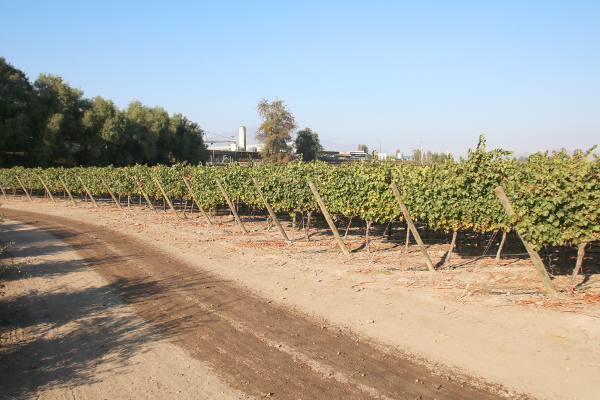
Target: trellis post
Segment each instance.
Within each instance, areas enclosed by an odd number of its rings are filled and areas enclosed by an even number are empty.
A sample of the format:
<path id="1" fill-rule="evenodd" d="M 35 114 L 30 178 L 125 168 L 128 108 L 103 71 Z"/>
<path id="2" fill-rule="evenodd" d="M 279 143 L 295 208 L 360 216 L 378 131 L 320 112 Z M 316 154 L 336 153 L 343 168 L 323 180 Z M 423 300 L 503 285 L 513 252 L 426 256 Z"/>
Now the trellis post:
<path id="1" fill-rule="evenodd" d="M 350 254 L 350 253 L 339 233 L 329 212 L 316 187 L 312 181 L 308 181 L 311 190 L 317 201 L 322 212 L 325 217 L 334 236 L 341 250 L 346 254 Z"/>
<path id="2" fill-rule="evenodd" d="M 117 199 L 110 188 L 105 181 L 103 177 L 100 177 L 101 180 L 103 184 L 118 207 L 121 211 L 125 211 L 124 210 L 120 204 L 120 201 L 118 200 Z"/>
<path id="3" fill-rule="evenodd" d="M 30 200 L 28 201 L 33 201 L 30 195 L 26 189 L 24 185 L 18 176 L 19 175 L 15 175 L 16 178 L 18 182 L 21 186 L 27 196 L 27 198 Z"/>
<path id="4" fill-rule="evenodd" d="M 177 218 L 178 219 L 180 219 L 180 217 L 166 193 L 162 186 L 158 180 L 157 178 L 153 178 L 155 182 L 159 188 L 170 208 Z"/>
<path id="5" fill-rule="evenodd" d="M 66 184 L 62 178 L 63 177 L 59 177 L 59 181 L 60 180 L 63 187 L 67 193 L 70 199 L 75 206 L 77 206 L 77 204 L 72 195 L 71 192 L 68 188 Z"/>
<path id="6" fill-rule="evenodd" d="M 81 178 L 81 177 L 78 176 L 78 179 L 82 185 L 82 186 L 88 195 L 95 206 L 95 207 L 99 208 L 99 206 L 95 200 L 93 196 Z"/>
<path id="7" fill-rule="evenodd" d="M 557 293 L 552 283 L 551 279 L 546 270 L 542 260 L 532 244 L 523 238 L 517 228 L 515 226 L 515 230 L 525 246 L 531 258 L 535 268 L 543 283 L 549 296 L 551 297 L 555 297 Z M 508 216 L 516 215 L 508 198 L 502 186 L 499 186 L 493 190 L 502 204 Z"/>
<path id="8" fill-rule="evenodd" d="M 208 215 L 205 211 L 203 207 L 201 207 L 199 203 L 198 203 L 195 195 L 185 177 L 182 177 L 183 180 L 194 202 L 199 209 L 203 215 L 208 225 L 212 225 L 212 223 Z"/>
<path id="9" fill-rule="evenodd" d="M 271 206 L 266 200 L 263 195 L 257 178 L 253 176 L 253 181 L 258 193 L 266 207 L 269 213 L 281 235 L 286 242 L 290 240 L 289 239 L 286 233 L 282 227 L 279 220 L 278 219 Z"/>
<path id="10" fill-rule="evenodd" d="M 215 178 L 216 182 L 220 189 L 227 202 L 229 207 L 233 214 L 235 219 L 240 227 L 244 233 L 248 233 L 236 210 L 228 194 L 222 184 L 218 178 Z"/>
<path id="11" fill-rule="evenodd" d="M 428 268 L 431 272 L 435 272 L 435 269 L 427 251 L 424 244 L 412 219 L 406 206 L 403 202 L 399 191 L 394 181 L 390 185 L 397 201 L 400 206 L 404 216 L 405 220 L 409 227 L 426 261 Z"/>
<path id="12" fill-rule="evenodd" d="M 55 205 L 56 203 L 56 202 L 53 196 L 48 187 L 40 175 L 36 175 L 44 187 L 46 191 L 51 199 L 51 200 Z"/>

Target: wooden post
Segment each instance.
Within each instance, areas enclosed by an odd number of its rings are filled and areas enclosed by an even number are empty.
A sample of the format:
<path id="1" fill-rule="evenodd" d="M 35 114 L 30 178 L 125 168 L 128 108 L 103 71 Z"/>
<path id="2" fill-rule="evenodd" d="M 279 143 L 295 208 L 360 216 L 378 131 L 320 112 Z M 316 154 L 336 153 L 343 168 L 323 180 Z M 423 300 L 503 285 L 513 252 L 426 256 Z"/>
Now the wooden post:
<path id="1" fill-rule="evenodd" d="M 40 181 L 43 185 L 46 191 L 51 199 L 51 200 L 55 205 L 56 203 L 56 202 L 52 194 L 47 186 L 41 176 L 37 175 L 36 175 Z"/>
<path id="2" fill-rule="evenodd" d="M 182 177 L 183 180 L 194 202 L 199 209 L 203 215 L 208 225 L 212 225 L 212 223 L 208 215 L 203 208 L 199 204 L 196 199 L 196 197 L 191 188 L 191 187 L 185 178 L 186 177 Z"/>
<path id="3" fill-rule="evenodd" d="M 553 297 L 557 294 L 551 280 L 539 255 L 531 243 L 525 240 L 521 235 L 515 226 L 515 230 L 525 246 L 539 275 L 544 285 L 549 296 Z M 494 189 L 494 191 L 502 204 L 506 212 L 509 216 L 516 215 L 501 185 Z"/>
<path id="4" fill-rule="evenodd" d="M 417 229 L 409 214 L 408 210 L 406 206 L 403 202 L 399 191 L 395 183 L 393 181 L 390 186 L 395 196 L 397 201 L 400 206 L 406 221 L 414 237 L 417 242 L 424 257 L 426 261 L 428 268 L 432 273 L 435 269 L 423 242 L 422 241 Z"/>
<path id="5" fill-rule="evenodd" d="M 451 244 L 445 260 L 444 262 L 444 266 L 449 264 L 450 262 L 451 257 L 455 247 L 458 232 L 457 230 L 453 230 L 453 234 Z"/>
<path id="6" fill-rule="evenodd" d="M 505 231 L 503 231 L 502 239 L 498 249 L 495 261 L 497 264 L 499 263 L 501 258 L 501 254 L 507 238 L 507 232 Z"/>
<path id="7" fill-rule="evenodd" d="M 244 233 L 248 233 L 244 225 L 235 209 L 235 207 L 233 203 L 227 193 L 225 189 L 218 178 L 215 178 L 216 182 L 225 198 L 228 204 L 230 209 L 234 215 L 235 218 L 238 224 Z"/>
<path id="8" fill-rule="evenodd" d="M 144 197 L 147 203 L 151 209 L 154 213 L 158 213 L 157 211 L 150 200 L 148 196 L 143 189 L 142 183 L 141 180 L 138 179 L 137 176 L 134 176 L 134 180 L 135 180 L 138 186 L 140 191 Z M 141 197 L 140 199 L 140 207 L 141 205 Z"/>
<path id="9" fill-rule="evenodd" d="M 577 259 L 575 267 L 571 278 L 570 284 L 571 292 L 574 287 L 575 280 L 577 276 L 581 270 L 583 261 L 585 254 L 585 248 L 589 242 L 585 242 L 578 244 L 578 248 Z"/>
<path id="10" fill-rule="evenodd" d="M 28 192 L 22 182 L 18 176 L 19 175 L 15 175 L 16 178 L 19 183 L 27 196 L 27 197 L 30 201 L 34 201 L 31 198 L 30 194 Z"/>
<path id="11" fill-rule="evenodd" d="M 170 208 L 177 218 L 178 219 L 180 219 L 180 217 L 175 209 L 172 204 L 172 203 L 168 197 L 162 186 L 158 180 L 157 178 L 153 178 L 155 182 L 158 186 L 160 190 L 164 197 L 163 197 L 167 202 Z"/>
<path id="12" fill-rule="evenodd" d="M 370 253 L 370 238 L 369 236 L 372 223 L 370 220 L 366 220 L 366 225 L 365 244 L 365 249 L 367 253 Z"/>
<path id="13" fill-rule="evenodd" d="M 325 217 L 334 236 L 341 250 L 346 254 L 350 254 L 350 253 L 339 233 L 335 225 L 333 220 L 330 215 L 326 206 L 313 182 L 308 181 L 308 183 L 314 196 L 317 201 L 322 212 Z"/>
<path id="14" fill-rule="evenodd" d="M 102 176 L 100 178 L 103 184 L 118 207 L 121 211 L 125 211 L 124 210 L 120 204 L 120 202 L 115 196 L 112 191 L 109 187 Z"/>
<path id="15" fill-rule="evenodd" d="M 62 178 L 60 176 L 59 179 L 70 199 L 75 206 L 77 206 L 77 204 L 72 195 L 66 184 Z"/>
<path id="16" fill-rule="evenodd" d="M 94 205 L 98 208 L 99 208 L 99 206 L 96 202 L 94 198 L 89 190 L 81 178 L 81 177 L 78 176 L 78 178 L 82 185 L 84 189 L 90 198 Z"/>
<path id="17" fill-rule="evenodd" d="M 276 226 L 284 240 L 285 241 L 289 241 L 288 237 L 286 233 L 282 227 L 271 206 L 266 200 L 263 195 L 261 189 L 259 185 L 258 179 L 254 176 L 253 181 L 258 192 L 268 211 Z"/>

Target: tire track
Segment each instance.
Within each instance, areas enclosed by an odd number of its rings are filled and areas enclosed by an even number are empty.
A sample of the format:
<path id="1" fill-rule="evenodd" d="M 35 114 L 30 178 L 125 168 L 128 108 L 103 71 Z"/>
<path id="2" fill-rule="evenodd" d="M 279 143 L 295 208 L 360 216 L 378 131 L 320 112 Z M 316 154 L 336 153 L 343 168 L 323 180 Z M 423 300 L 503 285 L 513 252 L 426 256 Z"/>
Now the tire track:
<path id="1" fill-rule="evenodd" d="M 27 223 L 50 232 L 70 245 L 99 273 L 107 280 L 121 298 L 131 304 L 146 321 L 196 358 L 207 363 L 232 386 L 253 395 L 284 399 L 486 399 L 500 399 L 495 387 L 480 388 L 469 382 L 460 382 L 444 378 L 395 350 L 383 351 L 380 347 L 336 329 L 328 329 L 300 315 L 291 313 L 205 271 L 154 249 L 142 242 L 113 230 L 79 221 L 36 213 L 6 209 L 4 213 L 8 218 Z"/>

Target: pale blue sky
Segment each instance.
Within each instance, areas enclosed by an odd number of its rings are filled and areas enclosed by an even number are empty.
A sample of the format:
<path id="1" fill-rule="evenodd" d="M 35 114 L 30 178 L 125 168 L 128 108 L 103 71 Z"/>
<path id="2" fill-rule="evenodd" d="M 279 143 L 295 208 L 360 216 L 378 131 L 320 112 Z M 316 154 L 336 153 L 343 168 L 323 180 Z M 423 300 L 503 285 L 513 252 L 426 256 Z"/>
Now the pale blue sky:
<path id="1" fill-rule="evenodd" d="M 57 1 L 3 0 L 0 4 L 0 55 L 34 80 L 40 72 L 54 73 L 85 92 L 85 97 L 103 96 L 123 108 L 134 98 L 149 106 L 162 105 L 170 113 L 180 112 L 209 132 L 221 134 L 235 133 L 238 126 L 257 127 L 260 123 L 255 107 L 262 98 L 285 100 L 301 128 L 309 127 L 318 133 L 328 150 L 336 150 L 326 143 L 341 143 L 350 150 L 362 143 L 391 152 L 398 148 L 408 153 L 422 141 L 425 149 L 462 155 L 477 144 L 478 135 L 485 134 L 490 148 L 503 148 L 517 153 L 554 149 L 588 148 L 600 142 L 600 1 L 377 1 L 126 1 Z"/>

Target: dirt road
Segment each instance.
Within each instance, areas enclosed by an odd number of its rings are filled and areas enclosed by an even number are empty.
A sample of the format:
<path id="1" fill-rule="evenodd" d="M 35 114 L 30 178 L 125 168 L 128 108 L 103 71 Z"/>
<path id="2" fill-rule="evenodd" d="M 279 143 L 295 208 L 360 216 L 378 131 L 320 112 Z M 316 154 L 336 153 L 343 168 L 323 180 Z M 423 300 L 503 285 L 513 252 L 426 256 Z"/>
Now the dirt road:
<path id="1" fill-rule="evenodd" d="M 206 272 L 154 250 L 140 242 L 112 230 L 74 220 L 21 211 L 8 211 L 5 217 L 45 230 L 68 244 L 98 273 L 107 281 L 114 292 L 138 313 L 154 329 L 196 359 L 206 364 L 231 386 L 251 395 L 288 399 L 363 399 L 367 398 L 422 399 L 487 399 L 500 398 L 487 390 L 473 387 L 466 382 L 457 382 L 434 374 L 423 366 L 396 352 L 377 347 L 368 342 L 282 309 Z M 70 354 L 50 362 L 60 364 L 86 355 Z M 32 382 L 44 379 L 44 369 L 32 368 L 41 372 L 28 375 Z M 62 299 L 69 309 L 78 307 L 77 294 L 71 299 Z M 18 377 L 22 372 L 12 368 L 3 371 L 3 376 Z M 85 380 L 85 371 L 78 371 L 83 375 L 76 378 L 78 386 Z M 35 366 L 45 361 L 28 358 L 27 362 Z M 100 299 L 89 307 L 103 307 Z M 112 326 L 123 332 L 126 326 Z M 85 344 L 100 347 L 103 342 Z"/>
<path id="2" fill-rule="evenodd" d="M 525 398 L 582 398 L 597 391 L 598 359 L 593 338 L 598 329 L 596 317 L 566 316 L 557 324 L 556 314 L 542 314 L 528 309 L 475 307 L 471 304 L 442 303 L 423 297 L 428 288 L 418 292 L 421 300 L 390 287 L 389 274 L 366 274 L 364 260 L 354 276 L 323 262 L 353 263 L 309 250 L 254 249 L 274 242 L 251 236 L 232 238 L 230 228 L 197 231 L 198 222 L 172 223 L 172 218 L 118 213 L 112 210 L 69 209 L 37 204 L 35 208 L 44 213 L 32 213 L 30 204 L 12 204 L 1 211 L 12 221 L 5 226 L 4 238 L 23 230 L 12 255 L 18 257 L 27 247 L 36 254 L 25 267 L 34 277 L 14 281 L 9 285 L 40 285 L 41 291 L 29 286 L 19 297 L 7 295 L 12 311 L 21 316 L 21 324 L 3 324 L 2 384 L 18 397 L 62 398 L 64 393 L 91 398 L 244 398 L 248 396 L 290 399 L 338 398 L 447 399 L 518 397 L 518 391 L 539 393 Z M 49 241 L 26 243 L 32 235 L 31 226 L 47 231 L 77 251 L 78 260 L 50 262 L 46 258 L 68 253 L 65 247 Z M 45 336 L 43 325 L 72 327 L 67 333 L 56 331 L 54 341 L 26 339 Z M 72 282 L 57 285 L 60 267 L 67 267 Z M 101 276 L 96 283 L 80 286 L 93 271 Z M 58 304 L 59 311 L 51 311 L 45 305 Z M 465 372 L 475 372 L 476 380 L 465 376 Z M 56 346 L 53 350 L 39 350 L 44 345 Z M 340 286 L 352 288 L 352 292 L 340 291 Z M 116 311 L 128 309 L 126 318 Z M 31 300 L 39 306 L 22 305 Z M 394 278 L 404 283 L 404 275 Z"/>

